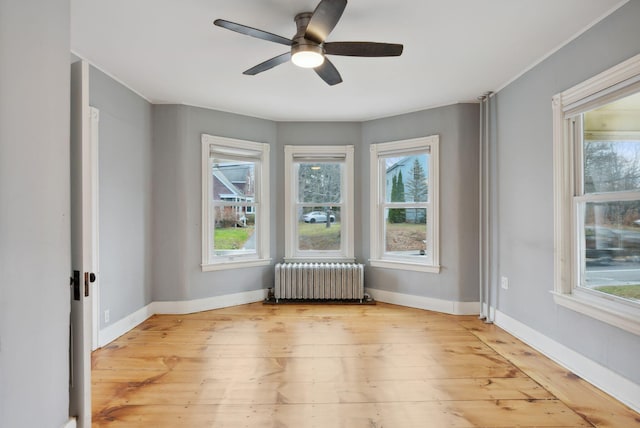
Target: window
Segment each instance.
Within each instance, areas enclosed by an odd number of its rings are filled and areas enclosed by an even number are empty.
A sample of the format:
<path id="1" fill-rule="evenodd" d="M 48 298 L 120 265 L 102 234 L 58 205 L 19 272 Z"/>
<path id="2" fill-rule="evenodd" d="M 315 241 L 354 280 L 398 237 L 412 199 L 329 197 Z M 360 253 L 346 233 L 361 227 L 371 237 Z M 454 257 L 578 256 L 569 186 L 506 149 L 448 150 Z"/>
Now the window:
<path id="1" fill-rule="evenodd" d="M 553 101 L 554 119 L 555 273 L 554 294 L 556 303 L 640 335 L 640 55 L 556 96 Z"/>
<path id="2" fill-rule="evenodd" d="M 438 135 L 429 137 L 386 143 L 372 144 L 370 148 L 371 196 L 371 266 L 439 273 L 438 234 Z"/>
<path id="3" fill-rule="evenodd" d="M 353 146 L 285 146 L 285 261 L 317 260 L 354 262 L 353 229 L 354 220 L 353 203 Z"/>
<path id="4" fill-rule="evenodd" d="M 202 134 L 202 188 L 203 194 L 202 235 L 202 270 L 207 271 L 240 267 L 266 265 L 270 263 L 268 251 L 269 227 L 268 183 L 269 145 L 267 144 L 236 140 Z"/>

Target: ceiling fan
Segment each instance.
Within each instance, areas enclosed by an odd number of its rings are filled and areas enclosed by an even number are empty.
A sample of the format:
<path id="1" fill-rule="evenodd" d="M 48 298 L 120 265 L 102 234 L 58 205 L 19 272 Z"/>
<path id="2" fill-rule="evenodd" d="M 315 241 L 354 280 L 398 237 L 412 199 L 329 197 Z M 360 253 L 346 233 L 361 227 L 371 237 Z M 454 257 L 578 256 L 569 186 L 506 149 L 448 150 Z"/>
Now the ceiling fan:
<path id="1" fill-rule="evenodd" d="M 243 72 L 246 75 L 255 75 L 265 71 L 290 60 L 297 66 L 305 68 L 313 68 L 318 75 L 329 85 L 335 85 L 343 81 L 335 66 L 324 55 L 334 55 L 364 57 L 375 57 L 398 56 L 402 54 L 403 44 L 398 44 L 367 42 L 326 42 L 326 38 L 336 25 L 341 17 L 347 4 L 347 0 L 321 0 L 313 12 L 305 12 L 297 14 L 294 19 L 297 27 L 297 33 L 290 39 L 251 27 L 221 19 L 215 19 L 214 25 L 261 39 L 285 45 L 291 47 L 290 51 L 263 62 Z"/>

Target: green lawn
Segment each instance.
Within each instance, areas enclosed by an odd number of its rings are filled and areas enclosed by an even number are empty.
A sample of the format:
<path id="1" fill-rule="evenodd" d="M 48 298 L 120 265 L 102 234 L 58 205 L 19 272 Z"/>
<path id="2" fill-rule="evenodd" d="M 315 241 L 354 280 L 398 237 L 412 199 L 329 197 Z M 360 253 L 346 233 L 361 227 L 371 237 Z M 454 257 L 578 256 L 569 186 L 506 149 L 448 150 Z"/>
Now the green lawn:
<path id="1" fill-rule="evenodd" d="M 214 232 L 214 241 L 216 250 L 228 250 L 241 249 L 244 244 L 253 233 L 254 231 L 254 227 L 248 227 L 244 228 L 236 227 L 231 227 L 227 228 L 216 228 Z"/>
<path id="2" fill-rule="evenodd" d="M 328 229 L 325 223 L 309 223 L 299 222 L 298 226 L 299 238 L 299 250 L 340 250 L 341 229 L 339 223 L 332 223 Z M 409 249 L 419 249 L 423 247 L 423 242 L 426 238 L 426 229 L 425 224 L 397 223 L 399 224 L 387 224 L 387 234 L 394 237 L 389 241 L 387 251 L 403 251 Z"/>
<path id="3" fill-rule="evenodd" d="M 331 223 L 331 227 L 327 228 L 325 223 L 309 223 L 299 222 L 298 226 L 299 242 L 299 250 L 340 250 L 341 228 L 339 223 Z"/>
<path id="4" fill-rule="evenodd" d="M 640 285 L 624 285 L 622 286 L 605 286 L 595 287 L 595 290 L 627 299 L 640 300 Z"/>

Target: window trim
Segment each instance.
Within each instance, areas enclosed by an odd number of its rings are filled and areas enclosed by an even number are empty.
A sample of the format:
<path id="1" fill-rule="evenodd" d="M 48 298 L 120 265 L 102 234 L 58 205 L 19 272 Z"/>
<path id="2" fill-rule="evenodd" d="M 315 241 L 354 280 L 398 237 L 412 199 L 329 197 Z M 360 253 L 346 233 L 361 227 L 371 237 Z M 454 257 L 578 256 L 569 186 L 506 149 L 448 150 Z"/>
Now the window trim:
<path id="1" fill-rule="evenodd" d="M 576 226 L 580 218 L 576 202 L 576 193 L 579 182 L 577 174 L 580 170 L 579 150 L 575 148 L 573 117 L 606 103 L 617 97 L 640 91 L 640 54 L 629 59 L 573 87 L 554 96 L 552 100 L 553 124 L 554 221 L 554 288 L 552 292 L 555 303 L 640 336 L 640 310 L 633 305 L 578 288 L 580 262 L 580 237 Z M 619 198 L 619 194 L 611 197 Z"/>
<path id="2" fill-rule="evenodd" d="M 376 267 L 434 273 L 439 273 L 441 269 L 439 255 L 440 255 L 439 218 L 439 134 L 425 137 L 373 144 L 370 145 L 370 247 L 370 265 Z M 380 158 L 384 156 L 415 152 L 426 149 L 428 146 L 430 151 L 429 162 L 429 205 L 426 216 L 432 220 L 428 225 L 428 236 L 433 237 L 426 247 L 432 251 L 432 258 L 430 263 L 415 263 L 399 257 L 384 257 L 384 215 L 382 211 L 385 205 L 385 187 L 386 177 L 381 177 Z"/>
<path id="3" fill-rule="evenodd" d="M 202 168 L 201 177 L 202 199 L 202 259 L 201 268 L 203 272 L 270 265 L 272 261 L 269 252 L 270 234 L 269 223 L 270 214 L 269 179 L 269 158 L 270 148 L 269 144 L 202 134 L 201 138 L 202 146 L 201 164 Z M 223 156 L 238 157 L 255 160 L 260 165 L 257 172 L 255 199 L 252 204 L 259 213 L 256 223 L 256 255 L 240 256 L 219 257 L 209 256 L 212 243 L 212 229 L 210 225 L 210 210 L 211 202 L 209 198 L 211 191 L 212 181 L 209 169 L 209 162 L 212 144 L 215 146 L 215 152 Z M 237 203 L 229 201 L 229 206 Z M 247 204 L 238 201 L 239 205 Z"/>
<path id="4" fill-rule="evenodd" d="M 284 217 L 285 223 L 285 252 L 284 261 L 289 262 L 320 261 L 331 262 L 355 262 L 354 249 L 354 145 L 346 145 L 318 146 L 284 145 L 285 163 L 284 177 L 285 213 Z M 333 158 L 344 162 L 344 175 L 343 179 L 344 187 L 341 194 L 342 200 L 341 224 L 342 230 L 341 250 L 329 252 L 309 251 L 301 252 L 297 249 L 298 245 L 296 208 L 297 202 L 297 179 L 294 175 L 294 166 L 297 161 L 315 158 L 325 160 Z"/>

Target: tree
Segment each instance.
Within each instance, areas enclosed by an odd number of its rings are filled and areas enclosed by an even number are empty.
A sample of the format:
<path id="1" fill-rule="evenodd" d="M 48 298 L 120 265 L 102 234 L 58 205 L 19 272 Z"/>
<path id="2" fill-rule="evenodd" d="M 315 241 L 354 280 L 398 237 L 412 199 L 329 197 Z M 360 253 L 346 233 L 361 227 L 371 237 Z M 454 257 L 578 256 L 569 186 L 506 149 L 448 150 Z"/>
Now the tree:
<path id="1" fill-rule="evenodd" d="M 404 202 L 405 200 L 403 179 L 401 170 L 398 174 L 392 177 L 392 183 L 391 198 L 390 202 Z M 397 208 L 389 209 L 389 216 L 388 218 L 390 223 L 404 223 L 406 220 L 406 216 L 405 209 Z"/>
<path id="2" fill-rule="evenodd" d="M 628 191 L 640 188 L 640 145 L 636 143 L 619 141 L 585 141 L 583 146 L 584 166 L 584 193 Z M 640 203 L 636 201 L 613 201 L 608 203 L 594 204 L 588 204 L 585 214 L 585 223 L 620 227 L 618 225 L 633 226 L 640 212 Z"/>
<path id="3" fill-rule="evenodd" d="M 393 176 L 392 177 L 392 184 L 390 197 L 390 201 L 395 201 L 397 197 L 397 176 L 395 175 Z M 397 209 L 389 209 L 388 221 L 391 223 L 396 223 L 397 221 Z"/>
<path id="4" fill-rule="evenodd" d="M 396 202 L 404 202 L 405 200 L 405 190 L 402 173 L 402 169 L 398 172 L 397 179 L 397 198 Z"/>
<path id="5" fill-rule="evenodd" d="M 428 191 L 426 175 L 424 170 L 418 159 L 415 158 L 412 169 L 410 172 L 410 176 L 407 182 L 407 193 L 412 202 L 427 202 Z"/>
<path id="6" fill-rule="evenodd" d="M 414 159 L 413 167 L 410 172 L 410 176 L 407 182 L 407 195 L 411 200 L 413 202 L 426 202 L 428 197 L 428 190 L 427 179 L 425 171 L 418 159 Z M 427 220 L 418 215 L 418 209 L 414 209 L 414 214 L 413 218 L 415 223 L 426 221 Z"/>
<path id="7" fill-rule="evenodd" d="M 397 193 L 397 177 L 395 174 L 392 178 L 392 186 L 391 190 L 390 201 L 395 201 Z"/>
<path id="8" fill-rule="evenodd" d="M 320 164 L 302 163 L 299 166 L 298 181 L 299 179 L 299 193 L 298 197 L 300 202 L 336 203 L 340 202 L 341 172 L 340 164 L 336 163 L 324 163 Z"/>

